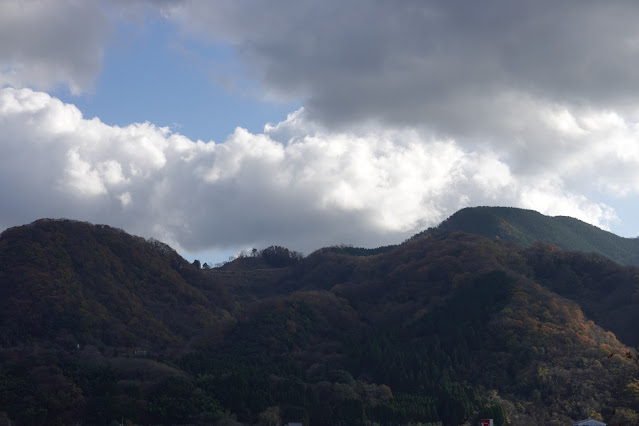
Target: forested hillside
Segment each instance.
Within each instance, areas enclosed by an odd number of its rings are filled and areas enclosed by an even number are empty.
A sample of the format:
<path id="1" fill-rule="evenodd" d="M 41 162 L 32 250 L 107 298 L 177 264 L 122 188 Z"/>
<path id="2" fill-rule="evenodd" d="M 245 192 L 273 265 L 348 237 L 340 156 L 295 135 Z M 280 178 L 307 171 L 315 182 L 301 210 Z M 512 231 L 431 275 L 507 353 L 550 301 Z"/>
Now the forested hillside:
<path id="1" fill-rule="evenodd" d="M 556 245 L 565 250 L 588 252 L 600 254 L 622 264 L 639 266 L 639 238 L 623 238 L 594 226 L 573 218 L 562 216 L 552 217 L 543 215 L 535 211 L 508 207 L 475 207 L 462 209 L 443 222 L 437 229 L 444 231 L 461 231 L 485 236 L 493 239 L 497 238 L 520 243 L 527 246 L 539 241 L 549 242 Z"/>
<path id="2" fill-rule="evenodd" d="M 313 425 L 348 424 L 471 424 L 484 417 L 495 418 L 495 425 L 561 425 L 590 416 L 615 424 L 636 424 L 639 420 L 639 363 L 635 348 L 639 343 L 639 332 L 634 326 L 639 315 L 639 271 L 595 254 L 563 251 L 556 245 L 539 242 L 527 246 L 457 231 L 426 232 L 399 245 L 375 250 L 340 247 L 321 249 L 305 257 L 279 246 L 257 251 L 218 268 L 199 269 L 162 243 L 131 236 L 116 228 L 64 220 L 43 220 L 5 231 L 0 237 L 0 422 L 16 424 L 109 424 L 123 420 L 135 424 L 271 424 L 292 421 Z"/>
<path id="3" fill-rule="evenodd" d="M 30 225 L 5 231 L 0 242 L 0 307 L 5 319 L 0 327 L 3 346 L 12 346 L 27 339 L 66 340 L 74 347 L 78 342 L 113 346 L 146 347 L 159 350 L 182 343 L 205 328 L 218 322 L 230 305 L 231 299 L 225 296 L 224 289 L 205 277 L 172 249 L 159 241 L 149 241 L 129 235 L 118 229 L 65 220 L 40 220 Z"/>

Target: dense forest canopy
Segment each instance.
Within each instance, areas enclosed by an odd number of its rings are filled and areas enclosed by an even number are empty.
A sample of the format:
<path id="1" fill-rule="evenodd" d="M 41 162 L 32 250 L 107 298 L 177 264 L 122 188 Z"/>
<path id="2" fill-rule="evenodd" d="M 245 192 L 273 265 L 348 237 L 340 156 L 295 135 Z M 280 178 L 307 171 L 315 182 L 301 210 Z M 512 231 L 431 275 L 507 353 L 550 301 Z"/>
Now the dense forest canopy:
<path id="1" fill-rule="evenodd" d="M 305 256 L 278 245 L 250 252 L 218 268 L 205 268 L 198 262 L 188 262 L 167 245 L 133 236 L 115 228 L 67 220 L 43 220 L 2 232 L 0 240 L 0 423 L 25 424 L 146 424 L 273 424 L 298 420 L 308 425 L 351 424 L 473 424 L 481 418 L 494 418 L 496 425 L 561 425 L 586 417 L 600 418 L 611 424 L 636 424 L 639 420 L 639 332 L 634 326 L 639 318 L 639 269 L 620 265 L 601 254 L 607 250 L 599 232 L 567 218 L 552 218 L 552 233 L 545 227 L 548 221 L 536 212 L 483 208 L 460 211 L 437 229 L 431 229 L 397 245 L 372 250 L 336 245 Z M 552 238 L 544 239 L 548 232 L 560 239 L 572 229 L 595 250 L 565 251 Z"/>

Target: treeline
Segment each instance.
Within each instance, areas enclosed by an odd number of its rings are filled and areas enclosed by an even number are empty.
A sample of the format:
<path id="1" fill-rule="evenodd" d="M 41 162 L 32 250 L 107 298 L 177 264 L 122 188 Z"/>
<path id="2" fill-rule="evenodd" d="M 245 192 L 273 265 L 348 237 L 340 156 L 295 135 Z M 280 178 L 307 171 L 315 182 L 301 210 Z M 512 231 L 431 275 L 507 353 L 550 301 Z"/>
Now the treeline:
<path id="1" fill-rule="evenodd" d="M 273 245 L 261 250 L 254 248 L 250 251 L 244 250 L 239 252 L 237 257 L 230 257 L 228 261 L 215 264 L 214 267 L 221 267 L 237 259 L 245 259 L 250 258 L 263 260 L 266 266 L 278 268 L 290 266 L 305 258 L 302 253 L 280 246 Z M 198 268 L 211 269 L 211 265 L 207 263 L 201 264 L 200 260 L 195 259 L 193 265 Z"/>

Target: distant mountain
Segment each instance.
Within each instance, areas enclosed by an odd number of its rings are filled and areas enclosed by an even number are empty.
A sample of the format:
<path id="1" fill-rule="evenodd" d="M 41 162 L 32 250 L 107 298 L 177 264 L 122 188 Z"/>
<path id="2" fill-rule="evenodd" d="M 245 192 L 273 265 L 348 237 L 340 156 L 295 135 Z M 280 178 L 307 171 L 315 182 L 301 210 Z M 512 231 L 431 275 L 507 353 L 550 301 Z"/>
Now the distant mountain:
<path id="1" fill-rule="evenodd" d="M 535 211 L 508 207 L 474 207 L 460 210 L 444 221 L 437 229 L 445 231 L 461 231 L 481 235 L 493 239 L 500 239 L 516 242 L 529 246 L 537 241 L 542 241 L 552 243 L 565 250 L 588 252 L 601 254 L 621 264 L 639 266 L 639 238 L 624 238 L 574 218 L 562 216 L 552 217 L 543 215 Z"/>
<path id="2" fill-rule="evenodd" d="M 565 251 L 536 237 L 524 246 L 494 232 L 490 237 L 443 228 L 460 219 L 454 216 L 438 230 L 421 234 L 399 245 L 370 250 L 341 246 L 321 249 L 305 257 L 281 247 L 271 247 L 214 269 L 199 269 L 163 243 L 132 236 L 116 228 L 67 220 L 41 220 L 0 233 L 0 424 L 108 424 L 126 419 L 134 424 L 271 424 L 301 421 L 307 425 L 354 424 L 473 424 L 480 418 L 495 418 L 495 425 L 562 425 L 579 418 L 600 417 L 612 424 L 637 424 L 639 415 L 639 328 L 639 269 L 618 264 L 597 254 Z M 485 223 L 498 222 L 493 231 L 515 226 L 490 213 Z M 545 216 L 513 210 L 532 217 L 523 223 L 543 222 Z M 469 225 L 478 221 L 465 215 Z"/>

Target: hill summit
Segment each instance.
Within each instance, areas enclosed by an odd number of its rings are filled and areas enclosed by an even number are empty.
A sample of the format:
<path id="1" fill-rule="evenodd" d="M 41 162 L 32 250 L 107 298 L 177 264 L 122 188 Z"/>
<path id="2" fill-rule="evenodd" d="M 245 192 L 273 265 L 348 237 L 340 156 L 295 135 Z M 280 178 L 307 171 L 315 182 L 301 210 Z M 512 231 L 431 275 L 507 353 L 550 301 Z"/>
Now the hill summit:
<path id="1" fill-rule="evenodd" d="M 484 236 L 493 239 L 500 239 L 519 243 L 528 246 L 538 241 L 542 241 L 554 244 L 565 250 L 595 253 L 605 256 L 621 264 L 639 266 L 639 238 L 624 238 L 574 218 L 565 216 L 550 217 L 532 210 L 508 207 L 482 207 L 464 208 L 451 216 L 439 225 L 436 229 L 444 231 L 460 231 Z"/>

